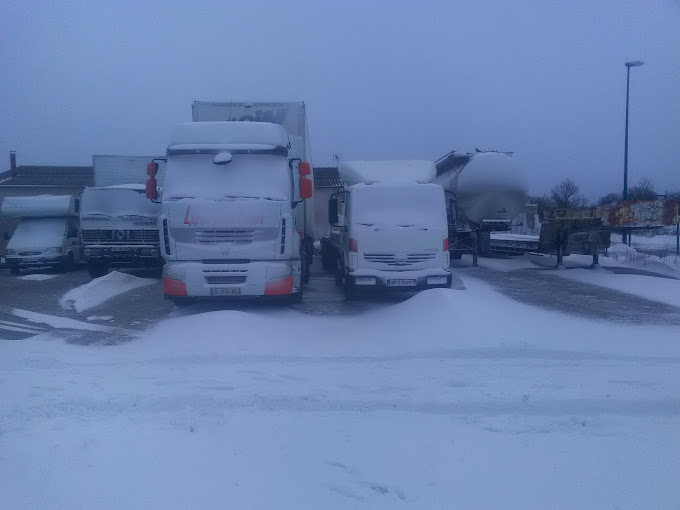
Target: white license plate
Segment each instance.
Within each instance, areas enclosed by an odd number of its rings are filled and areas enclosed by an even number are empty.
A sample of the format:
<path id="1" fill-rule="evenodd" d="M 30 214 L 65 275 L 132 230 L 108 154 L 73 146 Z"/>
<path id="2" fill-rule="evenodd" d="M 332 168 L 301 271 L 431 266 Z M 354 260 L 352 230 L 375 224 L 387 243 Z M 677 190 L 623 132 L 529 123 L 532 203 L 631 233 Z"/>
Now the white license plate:
<path id="1" fill-rule="evenodd" d="M 387 280 L 387 286 L 394 287 L 412 287 L 417 285 L 417 280 L 413 279 L 390 279 L 392 280 Z"/>
<path id="2" fill-rule="evenodd" d="M 110 248 L 112 252 L 124 252 L 129 251 L 129 248 L 125 247 L 118 246 L 114 246 Z"/>
<path id="3" fill-rule="evenodd" d="M 213 296 L 226 296 L 241 295 L 241 289 L 237 287 L 235 288 L 211 288 L 209 293 Z"/>

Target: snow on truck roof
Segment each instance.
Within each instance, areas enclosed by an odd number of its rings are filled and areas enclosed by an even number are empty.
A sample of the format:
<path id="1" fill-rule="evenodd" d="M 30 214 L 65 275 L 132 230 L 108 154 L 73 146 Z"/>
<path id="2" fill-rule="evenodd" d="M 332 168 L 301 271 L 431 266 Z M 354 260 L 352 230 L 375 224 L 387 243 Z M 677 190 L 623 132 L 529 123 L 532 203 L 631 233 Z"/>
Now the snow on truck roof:
<path id="1" fill-rule="evenodd" d="M 436 176 L 436 168 L 433 161 L 417 160 L 396 160 L 392 161 L 347 161 L 340 164 L 339 171 L 341 179 L 346 186 L 362 183 L 382 183 L 395 182 L 428 183 L 433 181 Z"/>
<path id="2" fill-rule="evenodd" d="M 177 125 L 172 132 L 169 150 L 192 150 L 211 146 L 217 149 L 227 150 L 230 145 L 233 149 L 259 150 L 283 147 L 288 147 L 289 141 L 287 132 L 281 125 L 263 122 L 233 121 L 213 121 L 209 122 L 190 122 Z"/>

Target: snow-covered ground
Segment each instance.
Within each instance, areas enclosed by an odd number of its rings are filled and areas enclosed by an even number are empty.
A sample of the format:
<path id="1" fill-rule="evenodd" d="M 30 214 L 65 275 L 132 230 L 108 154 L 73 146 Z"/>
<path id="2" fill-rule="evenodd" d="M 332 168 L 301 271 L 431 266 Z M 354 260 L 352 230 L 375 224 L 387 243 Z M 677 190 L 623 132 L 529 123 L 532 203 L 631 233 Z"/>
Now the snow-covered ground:
<path id="1" fill-rule="evenodd" d="M 64 308 L 72 308 L 79 313 L 96 307 L 108 300 L 118 295 L 143 286 L 154 284 L 154 279 L 139 278 L 129 274 L 114 271 L 104 276 L 95 279 L 88 283 L 69 291 L 61 298 L 60 303 Z"/>
<path id="2" fill-rule="evenodd" d="M 4 507 L 333 508 L 676 508 L 680 505 L 680 396 L 680 341 L 677 328 L 623 325 L 579 319 L 523 305 L 504 297 L 477 279 L 465 278 L 465 290 L 432 290 L 399 304 L 388 305 L 351 317 L 316 317 L 285 309 L 254 312 L 219 311 L 166 320 L 137 340 L 115 346 L 71 346 L 48 336 L 0 344 L 0 492 Z"/>
<path id="3" fill-rule="evenodd" d="M 59 276 L 58 274 L 50 274 L 34 273 L 18 277 L 19 279 L 29 281 L 42 281 L 49 280 L 55 278 Z"/>

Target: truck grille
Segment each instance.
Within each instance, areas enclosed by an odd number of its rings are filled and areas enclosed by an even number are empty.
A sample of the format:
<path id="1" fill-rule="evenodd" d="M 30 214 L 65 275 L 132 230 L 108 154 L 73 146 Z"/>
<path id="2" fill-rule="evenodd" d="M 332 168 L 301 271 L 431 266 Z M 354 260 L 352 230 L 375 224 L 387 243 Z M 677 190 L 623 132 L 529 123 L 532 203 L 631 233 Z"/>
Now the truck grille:
<path id="1" fill-rule="evenodd" d="M 159 234 L 158 230 L 145 230 L 141 229 L 127 230 L 118 230 L 84 229 L 81 234 L 83 243 L 88 244 L 96 244 L 100 243 L 111 244 L 148 244 L 159 245 Z"/>
<path id="2" fill-rule="evenodd" d="M 436 254 L 432 253 L 397 254 L 397 253 L 365 253 L 363 256 L 366 261 L 376 263 L 381 263 L 392 266 L 406 266 L 426 262 L 435 259 Z"/>
<path id="3" fill-rule="evenodd" d="M 195 229 L 196 242 L 200 244 L 214 244 L 223 243 L 246 244 L 253 243 L 255 236 L 255 231 L 251 229 Z"/>

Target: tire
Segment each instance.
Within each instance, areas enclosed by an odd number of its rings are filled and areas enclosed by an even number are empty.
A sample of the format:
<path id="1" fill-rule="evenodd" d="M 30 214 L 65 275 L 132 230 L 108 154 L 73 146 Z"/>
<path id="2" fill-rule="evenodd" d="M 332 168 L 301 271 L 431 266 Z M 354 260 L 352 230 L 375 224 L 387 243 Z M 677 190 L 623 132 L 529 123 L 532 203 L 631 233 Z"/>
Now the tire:
<path id="1" fill-rule="evenodd" d="M 460 252 L 453 252 L 450 254 L 452 260 L 458 260 L 462 258 L 462 253 Z"/>
<path id="2" fill-rule="evenodd" d="M 299 292 L 295 293 L 290 296 L 289 300 L 291 304 L 301 304 L 303 300 L 303 289 L 304 288 L 300 287 Z"/>
<path id="3" fill-rule="evenodd" d="M 350 282 L 349 278 L 345 276 L 344 281 L 344 296 L 346 301 L 354 301 L 356 298 L 356 289 L 354 284 Z"/>
<path id="4" fill-rule="evenodd" d="M 88 273 L 92 279 L 98 278 L 108 274 L 108 270 L 109 268 L 107 262 L 95 261 L 88 261 L 87 265 Z"/>
<path id="5" fill-rule="evenodd" d="M 14 275 L 18 275 L 20 274 L 20 270 L 19 266 L 12 266 L 11 269 L 11 274 Z"/>
<path id="6" fill-rule="evenodd" d="M 194 303 L 195 301 L 193 298 L 184 296 L 166 296 L 166 298 L 171 300 L 174 304 L 175 306 L 182 307 L 190 305 Z"/>
<path id="7" fill-rule="evenodd" d="M 65 255 L 64 260 L 61 265 L 61 270 L 65 272 L 69 272 L 74 270 L 75 266 L 75 258 L 72 252 L 68 252 L 66 256 Z"/>

